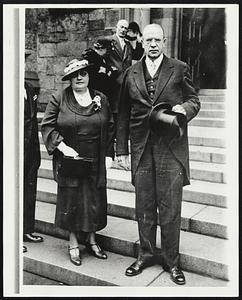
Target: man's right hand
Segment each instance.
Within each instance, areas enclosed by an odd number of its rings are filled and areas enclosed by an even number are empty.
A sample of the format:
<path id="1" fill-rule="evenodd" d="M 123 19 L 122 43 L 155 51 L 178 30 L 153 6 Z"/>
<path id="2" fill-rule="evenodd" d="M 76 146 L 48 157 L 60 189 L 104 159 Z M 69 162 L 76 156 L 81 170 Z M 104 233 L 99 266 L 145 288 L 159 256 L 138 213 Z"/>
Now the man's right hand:
<path id="1" fill-rule="evenodd" d="M 57 148 L 62 152 L 65 156 L 74 157 L 78 156 L 78 153 L 72 148 L 68 146 L 63 142 L 61 142 L 58 146 Z"/>
<path id="2" fill-rule="evenodd" d="M 119 155 L 121 156 L 117 156 L 117 160 L 120 166 L 126 170 L 130 170 L 130 164 L 129 155 Z"/>

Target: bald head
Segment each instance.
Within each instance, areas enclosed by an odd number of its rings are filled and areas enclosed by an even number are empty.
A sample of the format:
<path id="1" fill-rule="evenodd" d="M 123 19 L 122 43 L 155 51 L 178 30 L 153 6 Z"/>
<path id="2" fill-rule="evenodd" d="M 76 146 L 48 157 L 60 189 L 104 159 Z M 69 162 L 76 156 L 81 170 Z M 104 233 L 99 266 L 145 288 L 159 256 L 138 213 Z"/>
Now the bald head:
<path id="1" fill-rule="evenodd" d="M 149 32 L 156 31 L 157 33 L 158 35 L 159 33 L 162 38 L 164 37 L 164 31 L 162 27 L 158 24 L 153 24 L 155 23 L 147 25 L 146 25 L 143 30 L 143 36 L 146 36 L 144 35 L 151 33 Z"/>
<path id="2" fill-rule="evenodd" d="M 127 20 L 123 19 L 120 19 L 122 20 L 119 20 L 116 26 L 116 33 L 120 38 L 124 38 L 126 35 L 128 28 L 128 24 Z"/>
<path id="3" fill-rule="evenodd" d="M 143 31 L 143 44 L 145 53 L 149 58 L 153 60 L 158 58 L 163 52 L 165 44 L 166 39 L 164 37 L 164 32 L 161 26 L 157 24 L 150 24 L 146 26 L 145 27 Z"/>

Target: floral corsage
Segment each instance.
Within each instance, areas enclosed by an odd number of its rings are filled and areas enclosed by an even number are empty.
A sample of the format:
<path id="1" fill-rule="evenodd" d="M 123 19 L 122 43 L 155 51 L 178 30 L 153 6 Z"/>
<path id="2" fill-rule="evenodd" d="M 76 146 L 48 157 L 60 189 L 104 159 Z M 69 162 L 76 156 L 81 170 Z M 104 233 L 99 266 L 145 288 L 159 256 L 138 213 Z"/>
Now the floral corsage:
<path id="1" fill-rule="evenodd" d="M 101 110 L 101 97 L 98 95 L 97 95 L 93 98 L 92 102 L 94 103 L 94 109 L 95 111 L 100 110 Z"/>

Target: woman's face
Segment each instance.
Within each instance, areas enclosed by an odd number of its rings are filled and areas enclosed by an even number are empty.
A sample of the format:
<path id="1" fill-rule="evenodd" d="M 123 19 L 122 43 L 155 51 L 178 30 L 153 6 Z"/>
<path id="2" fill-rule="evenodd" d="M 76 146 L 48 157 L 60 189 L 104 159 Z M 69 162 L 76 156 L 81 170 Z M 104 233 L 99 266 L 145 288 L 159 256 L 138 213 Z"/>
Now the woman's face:
<path id="1" fill-rule="evenodd" d="M 79 91 L 86 91 L 89 81 L 89 75 L 87 71 L 85 70 L 80 70 L 74 73 L 72 78 L 71 79 L 71 85 L 74 91 L 78 92 Z"/>

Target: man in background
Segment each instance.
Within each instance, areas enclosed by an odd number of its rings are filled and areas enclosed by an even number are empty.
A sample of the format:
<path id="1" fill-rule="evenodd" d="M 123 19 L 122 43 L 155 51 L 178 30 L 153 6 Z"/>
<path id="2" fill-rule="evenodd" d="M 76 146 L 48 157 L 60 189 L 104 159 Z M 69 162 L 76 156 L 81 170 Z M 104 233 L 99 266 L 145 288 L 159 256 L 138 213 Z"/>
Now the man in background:
<path id="1" fill-rule="evenodd" d="M 124 74 L 127 68 L 131 66 L 132 62 L 132 48 L 129 42 L 125 39 L 128 29 L 128 24 L 127 20 L 122 19 L 117 22 L 116 28 L 116 33 L 107 39 L 111 41 L 111 48 L 107 57 L 107 63 L 108 65 L 116 68 L 117 70 L 114 83 L 112 95 L 110 97 L 110 103 L 111 109 L 113 113 L 115 125 L 116 128 L 116 122 L 118 113 L 118 109 L 120 96 L 120 91 L 123 80 Z"/>
<path id="2" fill-rule="evenodd" d="M 37 96 L 34 92 L 32 87 L 25 80 L 24 87 L 24 207 L 23 214 L 24 212 L 23 221 L 23 242 L 34 242 L 34 243 L 43 241 L 42 236 L 34 235 L 35 213 L 36 198 L 37 182 L 37 177 L 38 169 L 40 165 L 40 148 L 38 134 L 37 109 Z M 25 58 L 32 53 L 26 51 Z M 26 252 L 27 250 L 26 246 L 24 246 L 22 251 Z"/>

